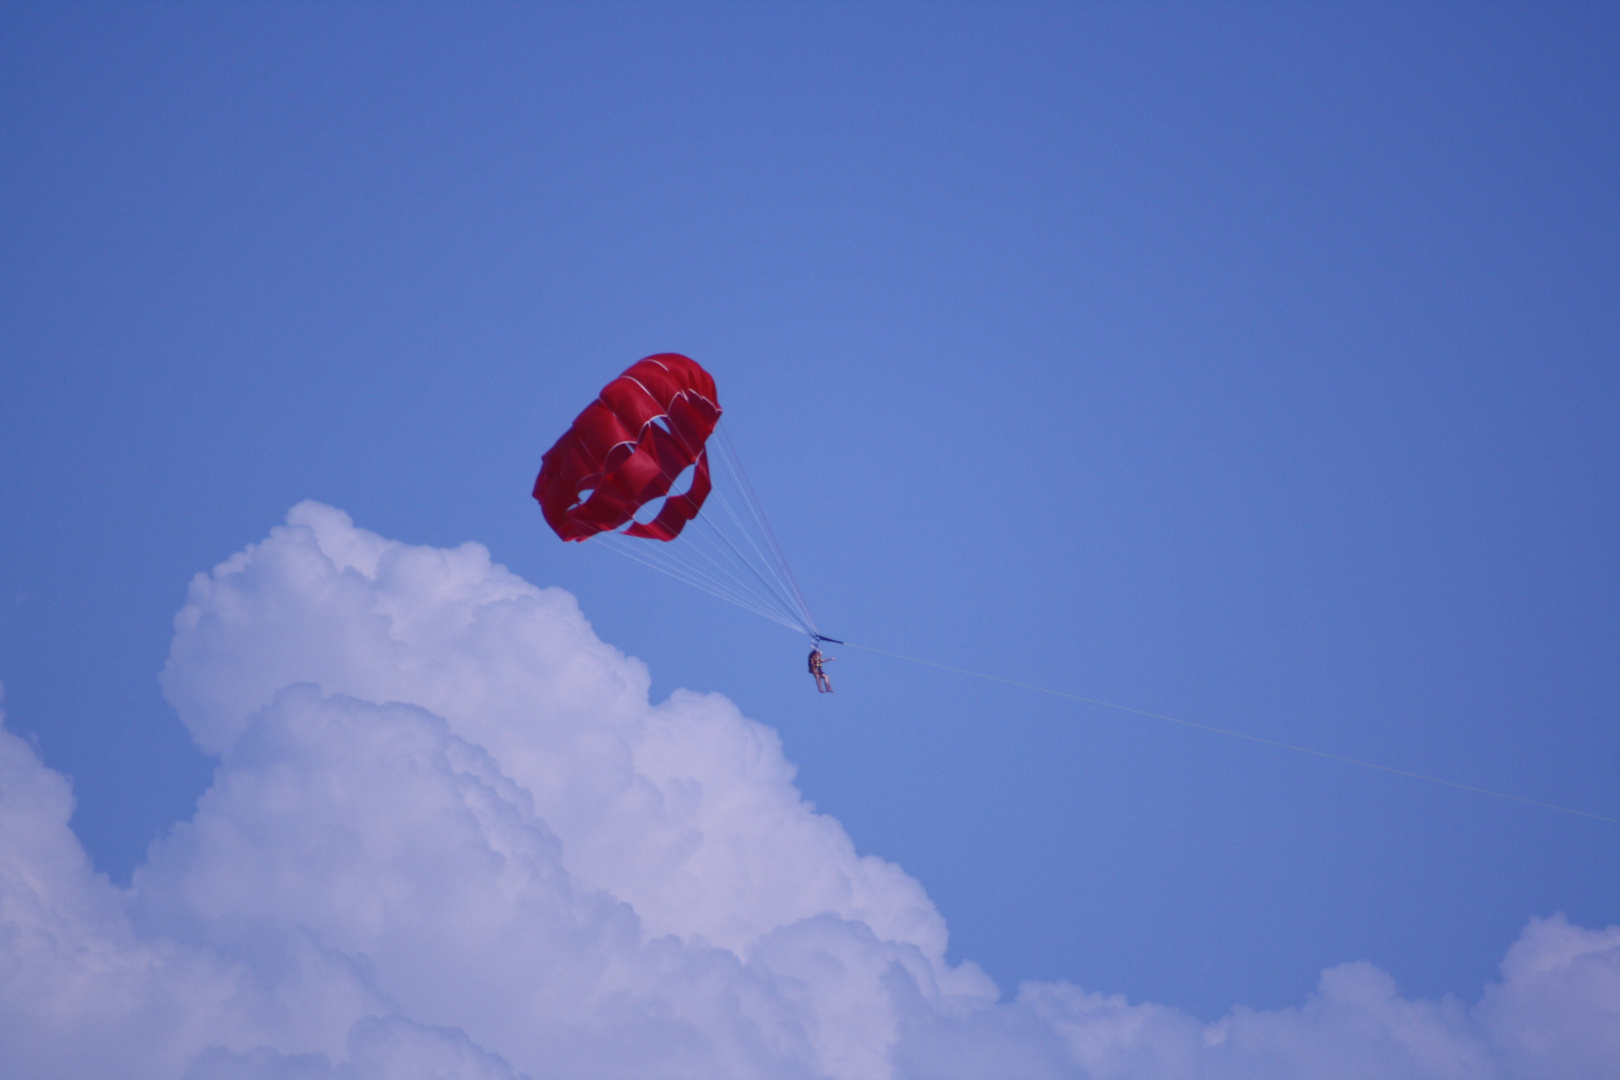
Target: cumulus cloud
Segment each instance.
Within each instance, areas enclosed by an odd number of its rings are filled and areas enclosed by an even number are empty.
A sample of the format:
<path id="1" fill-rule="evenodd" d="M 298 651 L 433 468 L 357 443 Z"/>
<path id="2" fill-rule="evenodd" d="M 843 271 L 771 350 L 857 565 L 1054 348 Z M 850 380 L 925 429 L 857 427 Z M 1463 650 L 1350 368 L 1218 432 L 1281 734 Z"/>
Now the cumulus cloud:
<path id="1" fill-rule="evenodd" d="M 304 502 L 267 538 L 193 581 L 162 681 L 183 722 L 220 764 L 193 817 L 156 843 L 126 890 L 93 872 L 70 828 L 70 786 L 19 739 L 0 728 L 0 1075 L 385 1080 L 404 1078 L 701 1077 L 705 1078 L 1230 1077 L 1576 1078 L 1610 1076 L 1620 1055 L 1620 932 L 1533 919 L 1477 1003 L 1404 999 L 1386 973 L 1357 962 L 1325 971 L 1317 992 L 1296 1009 L 1235 1011 L 1211 1025 L 1171 1009 L 1055 984 L 1027 984 L 1006 1000 L 974 965 L 946 963 L 946 926 L 919 883 L 887 861 L 857 854 L 842 827 L 803 801 L 775 734 L 719 696 L 680 692 L 651 704 L 645 666 L 597 640 L 569 594 L 524 583 L 471 543 L 451 551 L 401 544 L 359 529 L 339 510 Z"/>

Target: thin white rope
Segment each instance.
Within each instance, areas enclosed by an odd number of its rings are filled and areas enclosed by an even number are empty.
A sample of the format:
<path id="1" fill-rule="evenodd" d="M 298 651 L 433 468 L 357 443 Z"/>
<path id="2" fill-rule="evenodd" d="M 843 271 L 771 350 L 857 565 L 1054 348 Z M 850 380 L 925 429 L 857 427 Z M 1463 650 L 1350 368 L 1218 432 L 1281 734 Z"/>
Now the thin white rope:
<path id="1" fill-rule="evenodd" d="M 694 545 L 701 539 L 707 542 L 721 561 L 728 561 L 733 568 L 747 571 L 746 579 L 750 581 L 750 587 L 758 587 L 778 599 L 778 592 L 770 583 L 762 580 L 757 570 L 748 563 L 745 555 L 735 549 L 735 545 L 721 546 L 724 539 L 713 519 L 712 514 L 704 513 L 697 516 L 691 524 L 698 526 L 692 533 Z M 719 492 L 711 490 L 711 498 L 719 498 Z M 687 535 L 683 530 L 682 537 Z"/>
<path id="2" fill-rule="evenodd" d="M 800 606 L 813 626 L 813 619 L 809 617 L 809 610 L 783 551 L 765 514 L 761 503 L 727 429 L 720 427 L 722 453 L 728 467 L 733 473 L 744 496 L 755 522 L 775 555 L 775 562 L 779 566 Z"/>
<path id="3" fill-rule="evenodd" d="M 1164 721 L 1207 732 L 1244 740 L 1417 780 L 1605 822 L 1620 826 L 1620 819 L 1392 767 L 1267 738 L 1117 704 L 993 675 L 852 643 L 844 642 L 847 647 L 1063 698 L 1135 715 Z"/>
<path id="4" fill-rule="evenodd" d="M 621 537 L 617 540 L 607 539 L 619 535 L 612 533 L 603 533 L 591 538 L 607 549 L 743 609 L 751 612 L 796 632 L 802 632 L 802 627 L 772 611 L 725 590 L 647 557 L 631 546 L 634 541 Z"/>
<path id="5" fill-rule="evenodd" d="M 748 500 L 749 489 L 734 457 L 734 447 L 728 452 L 729 441 L 722 432 L 718 457 L 731 482 L 749 503 L 749 510 L 755 524 L 751 530 L 742 520 L 724 491 L 725 484 L 715 488 L 714 495 L 729 518 L 735 523 L 738 533 L 745 538 L 762 565 L 768 570 L 791 607 L 796 605 L 808 623 L 808 611 L 796 589 L 790 585 L 791 576 L 778 551 L 774 557 L 761 548 L 756 536 L 764 537 L 769 525 L 764 522 L 762 510 Z M 788 573 L 788 580 L 784 580 L 784 573 Z"/>
<path id="6" fill-rule="evenodd" d="M 760 604 L 779 607 L 790 619 L 798 619 L 790 603 L 785 603 L 780 595 L 761 579 L 756 569 L 747 565 L 746 559 L 729 543 L 722 547 L 720 541 L 725 541 L 705 515 L 700 515 L 674 540 L 660 545 L 672 558 L 679 552 L 685 551 L 702 558 L 731 581 L 736 590 L 753 597 Z"/>
<path id="7" fill-rule="evenodd" d="M 770 591 L 769 585 L 756 567 L 745 558 L 736 548 L 725 534 L 715 528 L 712 521 L 706 521 L 710 535 L 719 540 L 737 559 L 741 564 L 747 568 L 766 590 Z M 787 610 L 792 611 L 791 604 Z"/>
<path id="8" fill-rule="evenodd" d="M 775 615 L 746 598 L 722 587 L 712 581 L 689 573 L 684 570 L 649 557 L 637 548 L 624 541 L 603 538 L 599 541 L 602 546 L 628 558 L 733 604 L 764 615 Z"/>
<path id="9" fill-rule="evenodd" d="M 757 525 L 776 557 L 775 562 L 779 565 L 812 633 L 817 633 L 816 625 L 784 553 L 764 513 L 763 508 L 726 428 L 718 424 L 719 442 L 727 467 L 733 472 Z"/>
<path id="10" fill-rule="evenodd" d="M 671 542 L 629 537 L 619 530 L 593 536 L 603 547 L 754 614 L 817 639 L 819 631 L 729 436 L 720 428 L 721 438 L 708 441 L 721 466 L 712 473 L 715 482 L 703 509 Z M 747 513 L 739 513 L 732 496 L 742 501 Z"/>
<path id="11" fill-rule="evenodd" d="M 779 599 L 767 591 L 761 590 L 756 583 L 737 572 L 734 560 L 728 560 L 724 552 L 700 531 L 692 529 L 690 523 L 677 539 L 669 542 L 649 542 L 648 546 L 660 556 L 666 556 L 673 562 L 683 564 L 682 555 L 690 555 L 705 560 L 714 573 L 728 580 L 732 588 L 741 594 L 750 596 L 765 606 L 780 605 Z M 683 560 L 690 570 L 697 572 L 700 568 L 691 565 L 689 560 Z M 708 541 L 711 550 L 705 550 L 699 538 Z M 791 609 L 784 609 L 785 614 L 792 615 Z"/>
<path id="12" fill-rule="evenodd" d="M 795 603 L 795 594 L 776 567 L 775 562 L 760 546 L 755 537 L 755 532 L 749 529 L 735 510 L 723 491 L 716 489 L 713 494 L 725 514 L 734 524 L 738 532 L 747 542 L 756 557 L 773 579 L 773 592 L 777 593 L 786 607 L 796 612 L 796 616 L 808 625 L 810 621 L 808 612 L 801 602 Z M 710 528 L 716 528 L 711 521 Z"/>
<path id="13" fill-rule="evenodd" d="M 695 573 L 708 574 L 712 572 L 729 581 L 738 591 L 755 596 L 762 601 L 766 599 L 748 575 L 739 574 L 734 560 L 726 558 L 725 553 L 710 541 L 712 551 L 706 550 L 694 539 L 701 534 L 684 529 L 674 541 L 639 541 L 649 553 L 657 553 Z M 707 569 L 698 566 L 689 558 L 681 558 L 682 555 L 694 556 L 709 564 Z"/>
<path id="14" fill-rule="evenodd" d="M 780 608 L 783 614 L 800 624 L 804 620 L 784 588 L 774 586 L 718 526 L 711 511 L 696 517 L 682 532 L 676 540 L 652 545 L 673 556 L 676 551 L 686 550 L 702 558 L 731 581 L 737 589 L 751 596 L 759 603 Z M 738 522 L 739 531 L 746 537 L 746 528 Z M 711 489 L 711 498 L 721 494 L 718 489 Z M 750 545 L 758 550 L 758 545 L 750 541 Z"/>
<path id="15" fill-rule="evenodd" d="M 608 546 L 648 566 L 745 609 L 801 631 L 808 632 L 788 596 L 771 585 L 726 536 L 717 529 L 707 514 L 696 517 L 701 528 L 688 527 L 673 541 L 652 541 L 625 537 L 622 533 L 602 534 Z"/>
<path id="16" fill-rule="evenodd" d="M 758 577 L 761 567 L 771 580 L 763 583 L 769 586 L 783 608 L 791 612 L 807 634 L 814 634 L 813 621 L 805 607 L 801 604 L 780 570 L 777 562 L 761 543 L 759 530 L 750 526 L 736 510 L 730 498 L 721 489 L 716 496 L 717 511 L 711 514 L 710 527 L 719 533 L 719 522 L 729 519 L 731 528 L 746 541 L 757 563 L 750 561 Z M 732 483 L 737 481 L 733 472 L 729 477 Z M 746 560 L 748 554 L 739 552 Z"/>
<path id="17" fill-rule="evenodd" d="M 773 576 L 784 591 L 792 595 L 793 591 L 777 567 L 787 570 L 778 551 L 765 552 L 754 538 L 758 535 L 770 547 L 766 523 L 756 497 L 752 497 L 733 447 L 722 430 L 722 437 L 717 446 L 717 455 L 731 483 L 741 496 L 752 523 L 752 527 L 742 521 L 724 490 L 718 491 L 724 509 L 737 524 L 740 532 L 748 537 L 762 563 L 771 567 Z"/>
<path id="18" fill-rule="evenodd" d="M 752 608 L 764 608 L 769 609 L 770 605 L 757 596 L 754 590 L 733 586 L 685 558 L 668 543 L 627 537 L 620 533 L 602 534 L 607 544 L 645 564 L 668 573 L 681 575 L 682 579 L 702 586 L 705 590 L 734 602 L 747 603 Z"/>

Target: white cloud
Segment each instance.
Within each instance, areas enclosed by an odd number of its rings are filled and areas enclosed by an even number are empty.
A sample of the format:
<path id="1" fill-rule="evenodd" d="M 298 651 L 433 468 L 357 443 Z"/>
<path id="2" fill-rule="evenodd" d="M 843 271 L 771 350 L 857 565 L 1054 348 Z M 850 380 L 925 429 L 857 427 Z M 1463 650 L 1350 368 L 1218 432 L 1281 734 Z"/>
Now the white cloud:
<path id="1" fill-rule="evenodd" d="M 487 550 L 473 543 L 451 551 L 403 545 L 354 528 L 345 514 L 306 502 L 289 513 L 289 525 L 193 582 L 164 674 L 164 689 L 201 745 L 216 753 L 232 748 L 253 715 L 281 688 L 302 681 L 371 702 L 406 701 L 444 718 L 454 734 L 487 750 L 534 799 L 537 812 L 563 841 L 567 868 L 590 886 L 605 888 L 634 906 L 649 935 L 696 936 L 736 951 L 774 927 L 828 911 L 867 923 L 884 937 L 915 943 L 944 977 L 945 926 L 918 883 L 878 858 L 858 859 L 842 827 L 802 802 L 774 731 L 743 718 L 726 698 L 682 692 L 650 708 L 646 667 L 598 641 L 568 593 L 535 588 L 490 561 Z M 986 989 L 966 971 L 955 977 L 969 993 Z"/>
<path id="2" fill-rule="evenodd" d="M 1477 1004 L 1402 999 L 1388 976 L 1364 963 L 1337 966 L 1299 1009 L 1236 1011 L 1216 1023 L 1059 984 L 1029 984 L 1004 1003 L 977 968 L 945 964 L 945 925 L 918 883 L 884 860 L 858 856 L 840 825 L 802 802 L 776 736 L 718 696 L 681 692 L 653 706 L 644 666 L 598 641 L 568 594 L 523 583 L 472 543 L 451 551 L 402 545 L 355 528 L 340 511 L 305 502 L 270 536 L 193 582 L 164 674 L 165 691 L 199 742 L 221 761 L 194 817 L 156 844 L 126 891 L 93 873 L 69 828 L 70 790 L 22 741 L 0 729 L 0 1075 L 228 1078 L 873 1077 L 1608 1077 L 1620 1055 L 1620 929 L 1584 930 L 1557 918 L 1532 921 Z"/>

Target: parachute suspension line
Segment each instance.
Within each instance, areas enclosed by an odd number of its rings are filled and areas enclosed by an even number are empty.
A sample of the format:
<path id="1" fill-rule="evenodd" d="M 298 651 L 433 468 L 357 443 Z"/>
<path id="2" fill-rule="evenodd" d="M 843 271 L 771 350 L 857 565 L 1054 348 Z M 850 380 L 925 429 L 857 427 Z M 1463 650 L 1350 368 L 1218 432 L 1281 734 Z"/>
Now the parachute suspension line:
<path id="1" fill-rule="evenodd" d="M 1122 712 L 1163 721 L 1206 732 L 1244 740 L 1395 775 L 1617 825 L 1620 819 L 1392 767 L 1241 732 L 1090 698 L 1075 694 L 862 645 L 840 641 L 848 647 L 884 656 Z"/>
<path id="2" fill-rule="evenodd" d="M 760 586 L 794 621 L 802 632 L 813 633 L 813 621 L 801 599 L 784 584 L 784 577 L 792 578 L 783 559 L 771 557 L 762 547 L 758 537 L 769 528 L 757 503 L 751 507 L 754 529 L 739 516 L 725 490 L 726 484 L 716 485 L 712 493 L 730 521 L 731 529 L 721 529 L 724 520 L 717 515 L 701 515 L 696 519 L 711 539 L 723 545 L 736 561 L 742 564 Z M 739 478 L 735 459 L 729 460 L 721 454 L 729 480 L 736 485 Z M 753 559 L 739 549 L 727 534 L 732 531 L 753 551 Z M 748 494 L 738 484 L 738 490 Z M 766 581 L 767 573 L 772 580 Z"/>
<path id="3" fill-rule="evenodd" d="M 771 559 L 762 552 L 752 532 L 737 514 L 722 490 L 711 490 L 711 496 L 725 512 L 739 535 L 743 537 L 759 561 L 771 575 L 775 582 L 764 582 L 755 570 L 755 577 L 791 611 L 797 611 L 802 616 L 802 610 L 797 609 Z M 726 539 L 712 520 L 703 519 L 705 526 L 721 539 Z M 738 552 L 738 556 L 747 562 L 747 557 Z M 750 561 L 750 570 L 755 569 Z"/>
<path id="4" fill-rule="evenodd" d="M 762 506 L 723 423 L 717 423 L 716 430 L 720 437 L 719 441 L 720 455 L 727 467 L 735 474 L 753 517 L 775 556 L 775 562 L 782 570 L 813 637 L 817 635 L 816 625 L 779 543 L 764 514 Z"/>
<path id="5" fill-rule="evenodd" d="M 736 592 L 698 570 L 690 569 L 672 560 L 650 558 L 628 542 L 612 538 L 611 534 L 600 534 L 601 543 L 606 547 L 628 558 L 727 601 L 763 614 L 774 615 L 767 610 L 762 610 L 747 597 Z"/>
<path id="6" fill-rule="evenodd" d="M 615 531 L 595 534 L 605 547 L 711 595 L 817 640 L 824 640 L 818 630 L 738 456 L 723 428 L 716 428 L 721 438 L 710 440 L 711 458 L 721 462 L 703 512 L 690 520 L 675 540 L 650 542 Z M 731 496 L 746 505 L 740 513 Z"/>
<path id="7" fill-rule="evenodd" d="M 803 629 L 802 619 L 792 606 L 759 572 L 753 563 L 710 521 L 704 520 L 702 526 L 708 530 L 707 535 L 724 546 L 738 562 L 747 568 L 767 594 L 798 624 L 798 629 Z"/>
<path id="8" fill-rule="evenodd" d="M 796 624 L 802 621 L 792 605 L 783 594 L 761 575 L 758 568 L 748 558 L 715 523 L 711 518 L 700 515 L 695 521 L 699 523 L 699 528 L 690 539 L 694 550 L 701 550 L 698 542 L 700 538 L 708 543 L 713 553 L 710 557 L 719 565 L 729 554 L 732 563 L 746 569 L 753 582 L 747 586 L 758 596 L 769 599 L 781 612 Z"/>
<path id="9" fill-rule="evenodd" d="M 649 543 L 614 533 L 597 534 L 608 547 L 639 562 L 736 605 L 779 622 L 783 622 L 783 613 L 777 610 L 772 598 L 763 594 L 692 542 Z M 704 559 L 713 569 L 698 564 L 692 556 Z"/>
<path id="10" fill-rule="evenodd" d="M 736 530 L 754 552 L 755 560 L 749 560 L 742 552 L 736 552 L 737 556 L 749 566 L 754 575 L 803 626 L 807 633 L 813 631 L 813 622 L 807 609 L 783 580 L 784 565 L 780 565 L 762 549 L 754 533 L 737 513 L 723 491 L 717 489 L 713 494 Z M 710 518 L 703 523 L 713 534 L 735 550 L 714 520 Z M 773 581 L 768 583 L 759 575 L 755 561 L 769 573 Z"/>
<path id="11" fill-rule="evenodd" d="M 727 581 L 733 591 L 750 597 L 757 603 L 780 606 L 791 619 L 792 609 L 781 604 L 780 599 L 768 590 L 762 592 L 751 582 L 737 573 L 736 563 L 743 561 L 735 558 L 727 561 L 726 554 L 716 546 L 712 538 L 694 531 L 683 545 L 679 539 L 653 548 L 649 553 L 654 558 L 663 557 L 694 574 L 704 574 L 705 570 L 682 558 L 686 553 L 700 558 L 709 564 L 710 571 L 720 579 Z M 700 536 L 709 541 L 708 550 L 698 542 Z"/>
<path id="12" fill-rule="evenodd" d="M 792 605 L 783 595 L 761 576 L 758 570 L 707 515 L 700 515 L 694 520 L 695 530 L 690 523 L 677 540 L 659 546 L 663 549 L 657 555 L 668 555 L 672 561 L 678 561 L 681 554 L 686 551 L 703 559 L 717 572 L 727 578 L 736 590 L 751 597 L 758 603 L 774 607 L 796 624 L 801 620 Z"/>
<path id="13" fill-rule="evenodd" d="M 802 623 L 782 602 L 779 597 L 755 584 L 741 580 L 723 563 L 718 561 L 697 542 L 701 533 L 689 527 L 675 541 L 651 543 L 626 537 L 618 533 L 604 532 L 595 537 L 606 547 L 635 561 L 797 632 L 805 632 Z M 716 569 L 710 571 L 695 560 L 700 558 Z"/>
<path id="14" fill-rule="evenodd" d="M 796 631 L 803 630 L 800 626 L 766 607 L 761 606 L 708 578 L 685 570 L 672 559 L 656 559 L 647 557 L 643 550 L 648 545 L 623 537 L 618 533 L 604 532 L 590 538 L 605 548 L 750 612 Z"/>

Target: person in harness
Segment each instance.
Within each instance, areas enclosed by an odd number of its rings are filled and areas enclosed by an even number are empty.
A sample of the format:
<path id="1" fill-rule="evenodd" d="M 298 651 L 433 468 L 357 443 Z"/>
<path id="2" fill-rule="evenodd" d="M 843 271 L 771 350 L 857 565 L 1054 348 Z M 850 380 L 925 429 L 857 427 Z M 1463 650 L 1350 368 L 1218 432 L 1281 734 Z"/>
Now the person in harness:
<path id="1" fill-rule="evenodd" d="M 808 665 L 809 672 L 815 679 L 818 692 L 829 693 L 833 692 L 830 680 L 824 670 L 823 665 L 836 659 L 836 658 L 824 656 L 817 645 L 809 652 Z"/>

